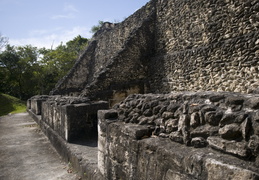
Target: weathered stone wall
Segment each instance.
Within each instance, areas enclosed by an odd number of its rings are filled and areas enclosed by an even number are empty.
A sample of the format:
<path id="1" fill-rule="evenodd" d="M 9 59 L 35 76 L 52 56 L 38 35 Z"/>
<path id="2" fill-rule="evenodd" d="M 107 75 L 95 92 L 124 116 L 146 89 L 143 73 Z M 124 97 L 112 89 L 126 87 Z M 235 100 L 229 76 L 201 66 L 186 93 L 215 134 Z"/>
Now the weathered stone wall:
<path id="1" fill-rule="evenodd" d="M 68 142 L 77 141 L 83 139 L 97 139 L 97 111 L 101 109 L 108 109 L 108 103 L 104 101 L 92 102 L 87 98 L 69 97 L 53 96 L 36 96 L 28 100 L 28 108 L 36 115 L 40 115 L 41 117 L 40 121 L 44 122 L 47 125 L 61 137 Z M 41 99 L 44 97 L 44 101 Z"/>
<path id="2" fill-rule="evenodd" d="M 36 103 L 30 100 L 27 101 L 27 111 L 37 123 L 42 132 L 46 135 L 63 160 L 69 163 L 69 168 L 77 172 L 79 179 L 96 180 L 102 180 L 104 179 L 101 173 L 99 172 L 97 164 L 97 155 L 98 151 L 97 146 L 97 111 L 100 109 L 108 109 L 108 103 L 103 101 L 93 102 L 86 98 L 58 96 L 35 96 L 30 99 L 34 99 Z M 41 107 L 41 114 L 35 114 L 35 110 L 31 109 L 32 105 L 38 109 Z M 38 99 L 40 100 L 44 97 L 45 101 L 36 101 Z"/>
<path id="3" fill-rule="evenodd" d="M 114 107 L 115 109 L 107 111 L 99 111 L 99 140 L 98 145 L 99 153 L 98 157 L 99 167 L 102 173 L 109 179 L 117 179 L 121 178 L 132 179 L 138 177 L 141 179 L 173 179 L 177 178 L 182 179 L 259 179 L 259 95 L 231 93 L 220 93 L 210 92 L 194 93 L 188 92 L 182 93 L 168 94 L 164 95 L 160 94 L 134 95 L 129 96 L 122 102 Z"/>
<path id="4" fill-rule="evenodd" d="M 42 103 L 48 99 L 48 96 L 46 95 L 40 95 L 38 96 L 34 96 L 27 100 L 27 108 L 32 110 L 33 113 L 37 115 L 40 115 L 42 112 Z"/>
<path id="5" fill-rule="evenodd" d="M 150 77 L 151 91 L 159 93 L 174 91 L 198 91 L 203 90 L 219 91 L 250 92 L 259 86 L 259 38 L 258 30 L 259 26 L 258 19 L 258 1 L 252 0 L 243 1 L 221 0 L 216 1 L 206 0 L 199 0 L 195 1 L 181 0 L 172 1 L 168 0 L 158 0 L 156 6 L 157 10 L 156 29 L 156 56 L 151 58 L 150 69 Z"/>
<path id="6" fill-rule="evenodd" d="M 119 93 L 129 95 L 124 92 L 137 86 L 139 93 L 153 92 L 158 93 L 167 93 L 173 91 L 227 91 L 249 93 L 258 88 L 259 76 L 259 61 L 258 4 L 256 0 L 239 1 L 225 0 L 214 1 L 206 0 L 191 1 L 185 0 L 151 0 L 148 4 L 121 23 L 117 24 L 105 23 L 102 28 L 94 37 L 88 48 L 65 78 L 59 82 L 52 94 L 78 95 L 87 96 L 93 99 L 98 98 L 112 99 Z"/>
<path id="7" fill-rule="evenodd" d="M 154 31 L 153 27 L 155 11 L 154 6 L 151 2 L 148 5 L 139 10 L 131 16 L 121 23 L 117 24 L 105 23 L 103 27 L 94 36 L 92 41 L 84 54 L 79 59 L 67 76 L 62 79 L 51 93 L 53 94 L 72 95 L 78 96 L 82 91 L 82 95 L 89 97 L 93 99 L 99 98 L 104 99 L 113 99 L 115 91 L 120 91 L 117 93 L 124 93 L 134 88 L 136 93 L 144 93 L 143 88 L 145 85 L 146 70 L 144 64 L 153 49 L 152 45 L 154 37 L 152 34 Z"/>
<path id="8" fill-rule="evenodd" d="M 152 34 L 154 30 L 149 27 L 152 26 L 152 22 L 149 18 L 149 20 L 145 21 L 140 29 L 135 30 L 134 36 L 127 40 L 127 44 L 126 42 L 123 49 L 122 49 L 108 66 L 106 66 L 107 69 L 100 73 L 93 83 L 89 84 L 82 93 L 85 96 L 96 99 L 97 98 L 101 99 L 114 98 L 116 92 L 125 92 L 124 98 L 128 95 L 126 92 L 134 89 L 139 93 L 144 93 L 146 88 L 146 80 L 145 78 L 147 74 L 146 64 L 148 59 L 148 55 L 153 48 L 151 46 L 147 46 L 147 44 L 152 44 L 153 38 L 147 38 L 146 34 Z"/>

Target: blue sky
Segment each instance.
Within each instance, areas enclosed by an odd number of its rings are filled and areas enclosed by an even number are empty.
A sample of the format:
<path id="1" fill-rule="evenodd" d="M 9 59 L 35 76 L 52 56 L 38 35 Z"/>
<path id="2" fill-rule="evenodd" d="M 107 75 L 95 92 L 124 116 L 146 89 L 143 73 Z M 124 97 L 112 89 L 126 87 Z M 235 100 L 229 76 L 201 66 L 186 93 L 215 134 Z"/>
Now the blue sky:
<path id="1" fill-rule="evenodd" d="M 53 42 L 54 43 L 54 47 L 58 45 L 62 42 L 66 42 L 73 39 L 75 36 L 80 35 L 84 37 L 90 38 L 92 34 L 90 32 L 92 26 L 97 25 L 99 20 L 113 22 L 118 21 L 122 21 L 127 17 L 146 4 L 150 0 L 0 0 L 0 31 L 1 35 L 9 38 L 9 44 L 18 46 L 31 44 L 33 46 L 50 48 Z"/>

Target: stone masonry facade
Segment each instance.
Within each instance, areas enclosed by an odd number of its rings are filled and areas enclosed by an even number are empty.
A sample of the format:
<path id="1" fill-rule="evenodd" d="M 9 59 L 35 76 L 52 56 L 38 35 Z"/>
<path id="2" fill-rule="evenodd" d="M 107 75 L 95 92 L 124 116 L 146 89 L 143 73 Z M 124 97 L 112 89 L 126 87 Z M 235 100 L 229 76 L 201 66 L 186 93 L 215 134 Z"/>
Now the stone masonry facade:
<path id="1" fill-rule="evenodd" d="M 156 6 L 157 17 L 156 22 L 156 55 L 151 58 L 150 72 L 152 73 L 150 82 L 152 89 L 151 91 L 156 93 L 175 91 L 225 91 L 249 93 L 258 87 L 259 44 L 258 35 L 259 22 L 258 21 L 258 1 L 250 0 L 246 1 L 218 0 L 214 1 L 206 0 L 191 1 L 185 0 L 178 0 L 174 1 L 166 0 L 158 0 Z"/>
<path id="2" fill-rule="evenodd" d="M 57 85 L 51 94 L 82 96 L 112 100 L 119 96 L 118 101 L 133 93 L 164 93 L 184 91 L 222 91 L 250 93 L 258 88 L 259 76 L 259 63 L 258 2 L 254 0 L 241 1 L 221 0 L 214 1 L 208 0 L 200 0 L 196 1 L 180 0 L 173 1 L 167 0 L 152 0 L 120 24 L 105 23 L 103 28 L 96 34 L 89 46 L 68 74 Z"/>
<path id="3" fill-rule="evenodd" d="M 152 135 L 164 138 L 168 138 L 176 142 L 197 148 L 205 147 L 208 145 L 214 148 L 239 157 L 244 158 L 256 159 L 257 164 L 259 167 L 259 159 L 257 158 L 259 151 L 259 95 L 242 95 L 235 93 L 220 93 L 206 92 L 194 93 L 186 92 L 184 93 L 178 93 L 162 95 L 163 94 L 132 95 L 128 96 L 124 101 L 114 107 L 119 113 L 118 119 L 127 123 L 135 123 L 141 125 L 149 125 L 152 130 Z"/>
<path id="4" fill-rule="evenodd" d="M 186 0 L 151 0 L 147 4 L 119 24 L 106 22 L 94 36 L 85 51 L 79 58 L 68 74 L 59 81 L 49 95 L 36 96 L 29 99 L 27 103 L 28 111 L 38 123 L 60 154 L 74 166 L 81 174 L 83 179 L 106 180 L 122 179 L 183 180 L 191 179 L 208 180 L 234 179 L 247 180 L 259 180 L 259 30 L 259 0 L 198 0 L 194 1 Z M 98 146 L 90 145 L 96 155 L 92 157 L 85 157 L 79 153 L 79 146 L 72 150 L 66 147 L 75 142 L 83 144 L 81 140 L 95 142 Z"/>
<path id="5" fill-rule="evenodd" d="M 159 94 L 134 94 L 129 96 L 123 101 L 114 106 L 111 110 L 98 111 L 99 123 L 98 155 L 99 167 L 104 175 L 110 179 L 136 179 L 166 179 L 170 180 L 177 179 L 244 179 L 259 179 L 259 135 L 258 131 L 259 123 L 259 94 L 252 94 L 205 92 L 183 92 L 181 93 Z"/>

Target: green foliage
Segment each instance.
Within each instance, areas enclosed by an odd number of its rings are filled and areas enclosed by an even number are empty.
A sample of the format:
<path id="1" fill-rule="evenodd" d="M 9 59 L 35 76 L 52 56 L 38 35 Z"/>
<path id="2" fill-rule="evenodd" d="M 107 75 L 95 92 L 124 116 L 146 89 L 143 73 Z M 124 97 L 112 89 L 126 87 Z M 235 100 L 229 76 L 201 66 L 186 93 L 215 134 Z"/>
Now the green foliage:
<path id="1" fill-rule="evenodd" d="M 42 78 L 43 82 L 43 85 L 45 85 L 45 89 L 44 87 L 40 88 L 43 90 L 42 93 L 47 93 L 54 87 L 58 80 L 65 76 L 72 67 L 80 54 L 86 47 L 88 44 L 88 39 L 84 38 L 79 35 L 72 40 L 67 42 L 65 46 L 61 44 L 54 50 L 41 49 L 40 51 L 43 56 L 40 60 L 40 64 L 41 64 L 43 68 L 43 72 L 42 72 L 44 77 Z"/>
<path id="2" fill-rule="evenodd" d="M 98 23 L 99 24 L 92 27 L 90 32 L 94 34 L 95 33 L 100 29 L 104 22 L 103 21 L 99 21 Z"/>
<path id="3" fill-rule="evenodd" d="M 67 49 L 70 53 L 74 53 L 77 56 L 78 55 L 87 47 L 88 43 L 88 39 L 86 38 L 84 38 L 79 35 L 72 40 L 67 42 L 66 45 Z"/>
<path id="4" fill-rule="evenodd" d="M 9 95 L 0 93 L 0 116 L 6 115 L 10 113 L 17 113 L 24 112 L 26 111 L 26 107 L 25 102 L 22 101 L 14 97 L 10 96 Z"/>
<path id="5" fill-rule="evenodd" d="M 73 65 L 80 54 L 86 47 L 88 43 L 88 39 L 84 38 L 79 35 L 72 40 L 68 42 L 64 45 L 61 44 L 56 48 L 54 50 L 42 48 L 43 49 L 38 49 L 29 45 L 25 46 L 20 46 L 16 47 L 8 45 L 6 46 L 5 50 L 0 53 L 0 92 L 3 92 L 25 100 L 36 94 L 48 94 L 52 90 L 59 79 L 66 75 Z"/>
<path id="6" fill-rule="evenodd" d="M 37 71 L 36 67 L 38 66 L 37 61 L 37 48 L 31 46 L 17 47 L 7 45 L 5 51 L 3 51 L 0 55 L 0 74 L 3 75 L 3 81 L 0 86 L 0 91 L 7 93 L 20 98 L 27 98 L 31 96 L 33 94 L 35 86 L 32 85 L 35 83 L 37 84 L 37 80 L 36 80 L 32 78 L 35 70 L 36 71 Z"/>

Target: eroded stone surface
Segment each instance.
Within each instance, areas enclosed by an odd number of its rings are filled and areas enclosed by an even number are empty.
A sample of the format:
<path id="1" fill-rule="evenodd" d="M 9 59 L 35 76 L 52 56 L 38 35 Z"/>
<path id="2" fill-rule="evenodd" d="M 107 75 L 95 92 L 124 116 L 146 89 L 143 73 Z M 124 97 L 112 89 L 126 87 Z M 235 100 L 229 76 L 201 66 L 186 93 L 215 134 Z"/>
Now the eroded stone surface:
<path id="1" fill-rule="evenodd" d="M 104 176 L 108 179 L 137 179 L 143 180 L 146 179 L 179 179 L 184 180 L 199 179 L 203 180 L 208 179 L 212 180 L 225 179 L 251 179 L 255 180 L 259 178 L 259 173 L 258 169 L 253 162 L 246 161 L 230 155 L 221 153 L 209 148 L 202 148 L 208 141 L 212 147 L 212 143 L 218 146 L 217 148 L 221 150 L 225 150 L 238 156 L 245 156 L 246 150 L 242 142 L 235 142 L 226 140 L 222 141 L 221 137 L 208 137 L 207 141 L 202 137 L 198 137 L 192 138 L 191 146 L 185 146 L 179 131 L 172 132 L 168 137 L 166 133 L 160 133 L 159 136 L 151 135 L 153 130 L 150 125 L 142 125 L 122 122 L 111 119 L 105 119 L 105 114 L 108 111 L 99 111 L 99 125 L 100 129 L 99 133 L 102 146 L 98 148 L 101 159 L 99 164 L 103 171 Z M 136 135 L 139 131 L 143 132 L 141 140 Z M 181 144 L 170 140 L 173 139 Z M 251 146 L 254 146 L 251 141 Z"/>
<path id="2" fill-rule="evenodd" d="M 206 166 L 208 173 L 208 180 L 223 179 L 224 179 L 227 177 L 229 179 L 240 179 L 255 180 L 259 178 L 257 174 L 251 171 L 244 169 L 218 161 L 214 159 L 208 159 L 207 158 L 205 167 Z"/>
<path id="3" fill-rule="evenodd" d="M 56 94 L 76 96 L 81 95 L 97 99 L 110 100 L 112 105 L 133 93 L 168 93 L 172 91 L 226 91 L 248 93 L 258 93 L 259 81 L 258 59 L 259 55 L 258 24 L 258 2 L 254 0 L 238 1 L 213 1 L 207 0 L 187 1 L 177 0 L 173 1 L 163 0 L 151 0 L 149 3 L 119 24 L 107 23 L 96 33 L 85 52 L 81 55 L 71 70 L 56 86 L 51 94 Z M 228 98 L 228 105 L 232 111 L 238 111 L 243 108 L 242 98 L 233 96 Z M 259 109 L 258 100 L 251 98 L 249 103 L 243 105 L 249 108 Z M 223 99 L 222 94 L 208 98 L 211 102 L 218 103 Z"/>
<path id="4" fill-rule="evenodd" d="M 108 109 L 108 103 L 104 101 L 92 102 L 88 98 L 84 97 L 57 96 L 33 96 L 27 103 L 28 107 L 31 111 L 37 115 L 41 115 L 41 120 L 49 126 L 60 136 L 68 142 L 75 141 L 81 138 L 87 138 L 91 139 L 93 136 L 97 136 L 97 111 L 100 109 Z M 117 118 L 117 112 L 115 113 L 110 112 L 106 117 L 112 117 Z"/>
<path id="5" fill-rule="evenodd" d="M 256 152 L 258 140 L 258 110 L 252 106 L 249 108 L 243 104 L 248 104 L 253 100 L 255 105 L 259 95 L 247 95 L 235 93 L 198 92 L 200 93 L 186 92 L 185 93 L 157 94 L 151 94 L 141 95 L 139 94 L 131 95 L 114 107 L 120 115 L 118 116 L 119 120 L 126 122 L 134 123 L 142 125 L 148 125 L 153 126 L 153 134 L 160 137 L 167 138 L 179 143 L 189 145 L 196 147 L 205 147 L 208 145 L 213 148 L 217 149 L 224 152 L 245 158 L 253 159 L 257 157 Z M 239 111 L 235 106 L 242 107 Z M 248 145 L 250 141 L 250 147 Z"/>

